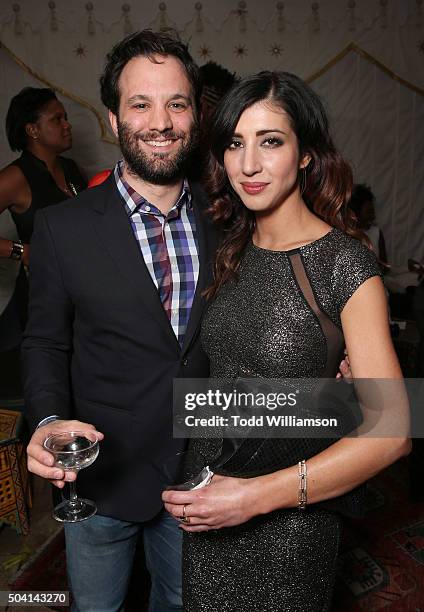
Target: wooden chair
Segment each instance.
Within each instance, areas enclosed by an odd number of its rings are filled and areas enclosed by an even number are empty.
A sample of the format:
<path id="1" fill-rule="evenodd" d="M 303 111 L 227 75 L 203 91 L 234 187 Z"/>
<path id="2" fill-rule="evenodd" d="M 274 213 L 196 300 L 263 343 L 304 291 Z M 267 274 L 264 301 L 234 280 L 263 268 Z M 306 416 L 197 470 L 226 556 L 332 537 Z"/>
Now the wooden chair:
<path id="1" fill-rule="evenodd" d="M 26 536 L 29 532 L 29 509 L 32 505 L 30 482 L 27 468 L 25 446 L 22 440 L 22 434 L 24 430 L 24 423 L 22 412 L 13 408 L 22 407 L 22 399 L 14 402 L 4 402 L 0 401 L 0 524 L 4 523 L 13 527 L 19 533 Z"/>

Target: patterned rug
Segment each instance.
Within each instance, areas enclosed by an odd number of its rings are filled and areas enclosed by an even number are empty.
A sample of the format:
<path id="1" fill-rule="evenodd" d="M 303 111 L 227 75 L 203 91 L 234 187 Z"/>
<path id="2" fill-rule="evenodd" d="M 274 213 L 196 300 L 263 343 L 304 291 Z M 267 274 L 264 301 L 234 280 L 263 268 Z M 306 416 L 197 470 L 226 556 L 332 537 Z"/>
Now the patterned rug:
<path id="1" fill-rule="evenodd" d="M 51 536 L 44 544 L 22 567 L 14 577 L 9 582 L 10 589 L 14 591 L 36 591 L 40 590 L 61 591 L 68 591 L 66 572 L 65 543 L 63 530 Z M 52 610 L 67 612 L 70 608 L 63 606 L 59 607 L 51 607 Z"/>
<path id="2" fill-rule="evenodd" d="M 39 590 L 62 591 L 69 591 L 66 570 L 65 540 L 63 530 L 52 536 L 18 572 L 9 582 L 10 589 L 14 591 L 35 591 Z M 126 612 L 147 612 L 150 583 L 150 579 L 144 565 L 144 557 L 142 549 L 137 548 L 134 566 L 125 607 Z M 68 612 L 70 608 L 65 606 L 57 607 L 51 606 L 50 609 L 60 612 Z"/>
<path id="3" fill-rule="evenodd" d="M 409 499 L 409 475 L 406 461 L 400 461 L 371 481 L 367 506 L 369 510 L 365 519 L 350 521 L 346 526 L 340 559 L 338 578 L 332 612 L 424 612 L 424 502 L 412 503 Z M 37 553 L 20 571 L 10 585 L 13 590 L 67 590 L 63 532 L 60 532 L 43 546 Z M 140 550 L 135 566 L 127 607 L 128 612 L 141 612 L 146 609 L 148 593 L 148 579 L 143 564 Z M 140 602 L 140 591 L 143 590 L 143 601 Z M 65 612 L 67 608 L 61 607 L 56 609 Z M 422 487 L 422 481 L 417 485 Z"/>
<path id="4" fill-rule="evenodd" d="M 349 522 L 346 526 L 340 559 L 339 573 L 334 601 L 333 612 L 371 612 L 379 610 L 383 612 L 424 612 L 424 502 L 412 503 L 409 499 L 409 475 L 406 461 L 401 461 L 374 478 L 369 485 L 368 512 L 364 519 Z M 415 484 L 422 489 L 423 485 L 421 479 Z"/>

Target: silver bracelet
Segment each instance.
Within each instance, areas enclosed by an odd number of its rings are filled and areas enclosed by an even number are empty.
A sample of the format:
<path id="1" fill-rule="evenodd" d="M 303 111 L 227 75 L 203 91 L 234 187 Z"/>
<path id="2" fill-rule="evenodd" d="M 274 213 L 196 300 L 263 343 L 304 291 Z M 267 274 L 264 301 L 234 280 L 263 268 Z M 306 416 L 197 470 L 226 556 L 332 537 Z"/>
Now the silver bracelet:
<path id="1" fill-rule="evenodd" d="M 10 253 L 9 258 L 14 260 L 19 261 L 22 259 L 24 251 L 24 246 L 20 240 L 16 241 L 12 241 L 12 248 Z"/>

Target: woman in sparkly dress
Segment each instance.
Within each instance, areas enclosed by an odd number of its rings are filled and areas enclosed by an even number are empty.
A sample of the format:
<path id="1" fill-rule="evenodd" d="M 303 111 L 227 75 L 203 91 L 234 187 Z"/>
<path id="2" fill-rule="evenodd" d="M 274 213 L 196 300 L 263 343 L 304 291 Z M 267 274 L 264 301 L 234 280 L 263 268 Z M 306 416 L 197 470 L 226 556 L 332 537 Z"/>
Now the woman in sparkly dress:
<path id="1" fill-rule="evenodd" d="M 215 281 L 209 292 L 209 303 L 202 327 L 202 342 L 211 362 L 212 378 L 330 378 L 336 375 L 341 351 L 346 344 L 354 378 L 402 378 L 390 337 L 385 294 L 374 255 L 362 244 L 346 209 L 352 182 L 350 169 L 336 150 L 329 135 L 326 115 L 318 96 L 295 75 L 265 72 L 243 79 L 225 97 L 216 114 L 212 133 L 211 186 L 213 219 L 223 227 L 223 238 L 215 264 Z M 406 432 L 396 437 L 345 437 L 337 441 L 307 438 L 268 440 L 250 454 L 237 452 L 219 475 L 215 474 L 210 485 L 194 491 L 168 491 L 163 494 L 166 509 L 179 519 L 184 532 L 183 559 L 183 595 L 186 612 L 316 612 L 330 609 L 342 515 L 361 512 L 361 484 L 410 450 Z M 209 462 L 216 455 L 223 440 L 193 440 L 191 446 Z M 407 404 L 400 402 L 396 411 L 407 432 Z"/>

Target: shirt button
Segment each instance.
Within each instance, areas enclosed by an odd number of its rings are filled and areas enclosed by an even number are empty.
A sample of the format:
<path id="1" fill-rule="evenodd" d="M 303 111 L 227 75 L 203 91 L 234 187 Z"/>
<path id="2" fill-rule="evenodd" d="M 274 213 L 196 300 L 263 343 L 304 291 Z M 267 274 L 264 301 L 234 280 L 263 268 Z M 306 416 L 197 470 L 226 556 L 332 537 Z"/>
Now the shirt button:
<path id="1" fill-rule="evenodd" d="M 184 359 L 182 362 L 183 367 L 184 366 L 187 366 L 188 364 L 188 359 Z"/>
<path id="2" fill-rule="evenodd" d="M 145 206 L 145 211 L 148 212 L 152 211 L 151 210 L 151 207 L 148 205 Z"/>
<path id="3" fill-rule="evenodd" d="M 177 264 L 172 264 L 171 268 L 172 268 L 173 271 L 178 271 L 178 267 Z"/>
<path id="4" fill-rule="evenodd" d="M 179 315 L 178 314 L 178 309 L 173 309 L 172 311 L 172 315 L 175 316 Z"/>

